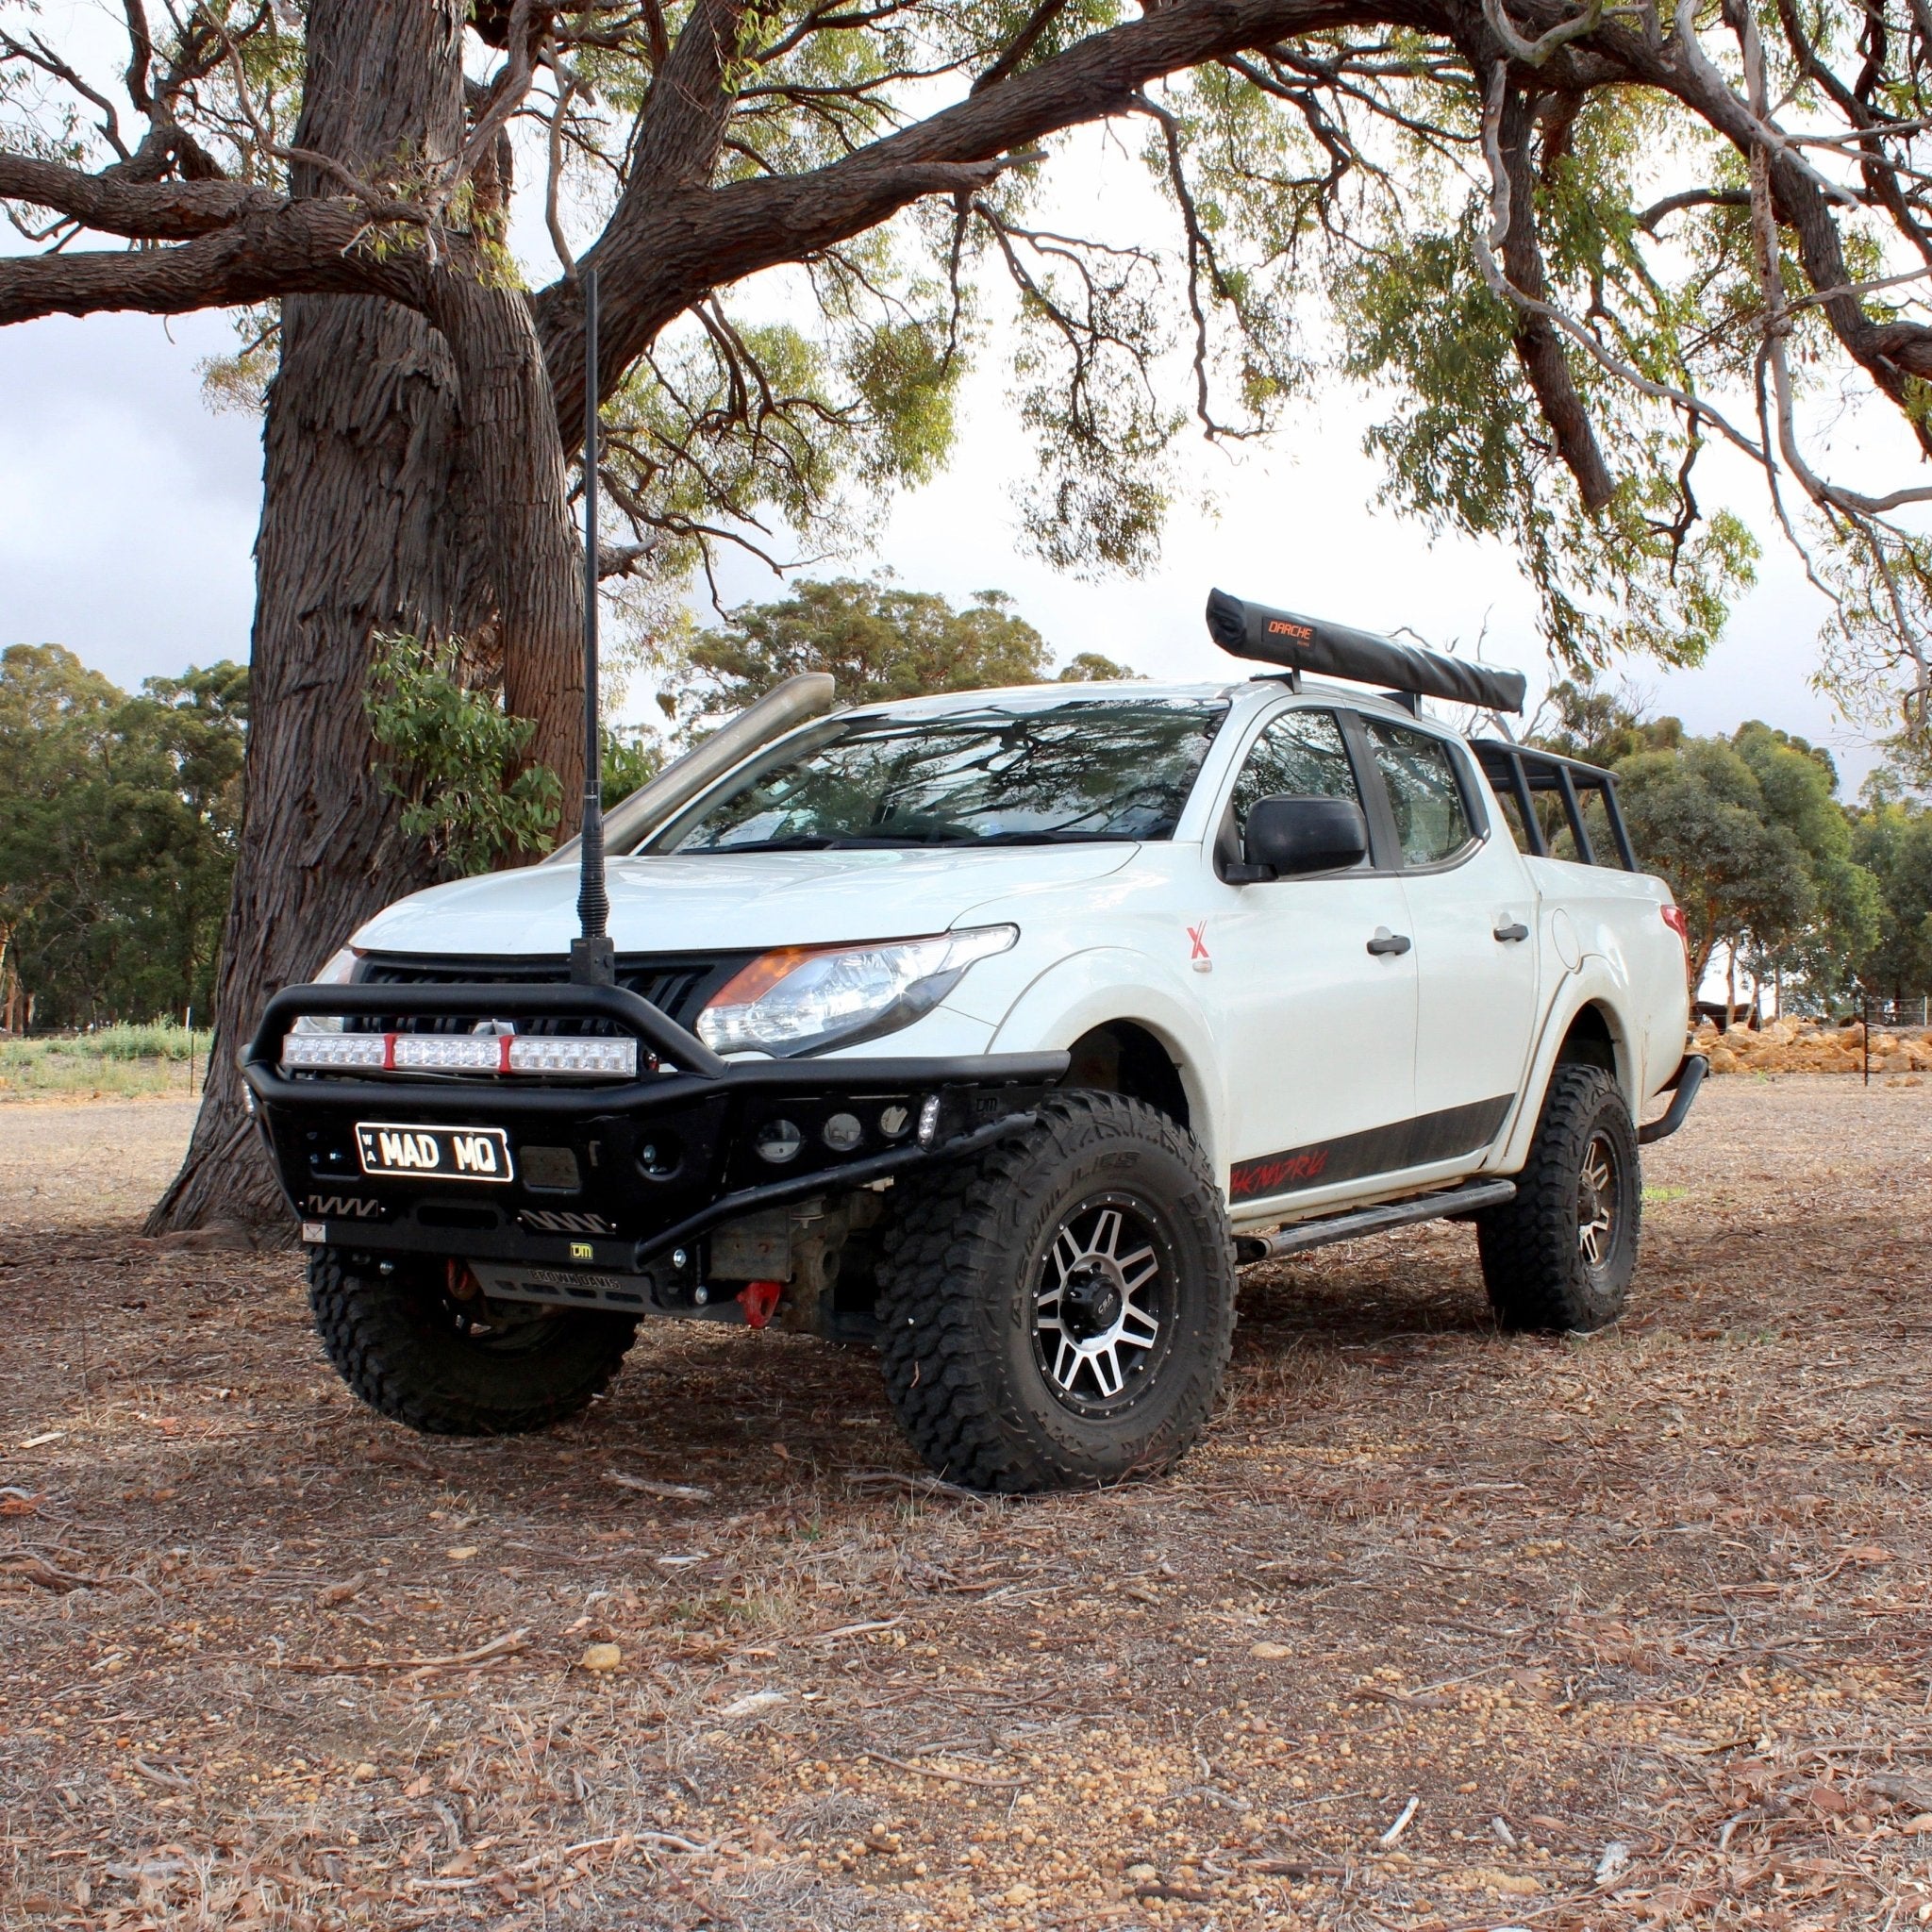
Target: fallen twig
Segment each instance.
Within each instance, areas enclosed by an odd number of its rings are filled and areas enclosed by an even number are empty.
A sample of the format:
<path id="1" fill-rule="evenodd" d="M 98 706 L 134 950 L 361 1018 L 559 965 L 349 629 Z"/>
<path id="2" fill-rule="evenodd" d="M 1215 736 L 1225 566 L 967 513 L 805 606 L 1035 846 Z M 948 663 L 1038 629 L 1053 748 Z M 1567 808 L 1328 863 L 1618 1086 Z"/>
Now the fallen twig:
<path id="1" fill-rule="evenodd" d="M 102 1587 L 108 1579 L 63 1570 L 36 1556 L 19 1554 L 0 1560 L 0 1574 L 15 1576 L 25 1582 L 63 1594 L 78 1589 Z"/>
<path id="2" fill-rule="evenodd" d="M 847 1487 L 861 1489 L 895 1488 L 923 1496 L 939 1496 L 968 1503 L 983 1507 L 990 1507 L 993 1499 L 984 1494 L 936 1477 L 924 1477 L 890 1471 L 869 1471 L 852 1474 L 846 1477 Z"/>
<path id="3" fill-rule="evenodd" d="M 635 1476 L 608 1469 L 605 1474 L 605 1480 L 625 1489 L 666 1499 L 708 1502 L 714 1499 L 714 1491 L 702 1486 L 660 1481 Z"/>
<path id="4" fill-rule="evenodd" d="M 438 1657 L 393 1659 L 372 1659 L 357 1663 L 330 1662 L 320 1658 L 282 1660 L 274 1667 L 284 1670 L 315 1674 L 356 1674 L 389 1672 L 431 1671 L 480 1663 L 514 1654 L 526 1646 L 530 1633 L 526 1628 L 507 1632 L 470 1651 Z"/>
<path id="5" fill-rule="evenodd" d="M 906 1621 L 904 1617 L 895 1617 L 891 1619 L 865 1621 L 837 1627 L 828 1631 L 812 1634 L 799 1641 L 827 1641 L 843 1638 L 887 1631 L 899 1627 Z"/>
<path id="6" fill-rule="evenodd" d="M 978 1787 L 1011 1790 L 1020 1788 L 1024 1780 L 981 1777 L 919 1764 L 870 1749 L 860 1749 L 859 1756 L 914 1774 Z"/>
<path id="7" fill-rule="evenodd" d="M 1420 1800 L 1419 1795 L 1412 1794 L 1391 1824 L 1379 1837 L 1377 1842 L 1384 1848 L 1392 1847 L 1406 1830 L 1419 1809 Z"/>

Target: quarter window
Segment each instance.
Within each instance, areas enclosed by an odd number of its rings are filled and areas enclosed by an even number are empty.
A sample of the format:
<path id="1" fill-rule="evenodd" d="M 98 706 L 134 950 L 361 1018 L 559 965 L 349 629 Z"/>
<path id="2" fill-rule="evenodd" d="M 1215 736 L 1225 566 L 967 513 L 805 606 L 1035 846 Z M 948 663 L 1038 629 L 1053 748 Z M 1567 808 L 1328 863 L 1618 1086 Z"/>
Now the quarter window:
<path id="1" fill-rule="evenodd" d="M 1395 821 L 1406 868 L 1426 867 L 1451 860 L 1472 843 L 1474 836 L 1462 788 L 1450 747 L 1438 738 L 1375 718 L 1363 718 L 1372 752 L 1383 776 Z"/>
<path id="2" fill-rule="evenodd" d="M 1232 803 L 1238 833 L 1244 833 L 1248 814 L 1259 798 L 1277 795 L 1341 798 L 1360 805 L 1360 795 L 1339 724 L 1333 712 L 1318 709 L 1298 709 L 1278 716 L 1262 732 L 1250 752 L 1233 789 Z"/>

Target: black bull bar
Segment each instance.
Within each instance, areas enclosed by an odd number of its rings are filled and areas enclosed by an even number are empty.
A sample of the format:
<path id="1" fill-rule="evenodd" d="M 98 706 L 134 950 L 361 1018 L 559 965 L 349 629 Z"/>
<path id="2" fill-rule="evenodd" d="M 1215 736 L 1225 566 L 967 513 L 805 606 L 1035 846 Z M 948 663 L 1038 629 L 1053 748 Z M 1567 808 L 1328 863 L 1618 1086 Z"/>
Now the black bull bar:
<path id="1" fill-rule="evenodd" d="M 420 985 L 296 985 L 274 994 L 239 1062 L 292 1209 L 328 1243 L 634 1271 L 729 1220 L 829 1191 L 858 1187 L 970 1154 L 1031 1123 L 1041 1094 L 1067 1073 L 1065 1051 L 986 1056 L 724 1060 L 649 1002 L 623 988 L 569 984 L 449 984 Z M 441 1074 L 366 1077 L 325 1072 L 293 1078 L 281 1071 L 282 1041 L 297 1017 L 384 1018 L 488 1016 L 509 1011 L 521 1016 L 608 1022 L 660 1064 L 625 1080 L 512 1074 L 478 1079 Z M 581 1158 L 580 1186 L 481 1188 L 440 1177 L 376 1176 L 346 1163 L 356 1123 L 373 1113 L 425 1125 L 503 1128 L 526 1146 L 538 1132 Z M 908 1127 L 904 1144 L 884 1144 L 875 1129 L 846 1152 L 805 1135 L 797 1170 L 776 1176 L 751 1148 L 751 1134 L 781 1106 L 810 1123 L 864 1107 L 874 1124 L 882 1107 L 905 1107 L 928 1131 Z"/>

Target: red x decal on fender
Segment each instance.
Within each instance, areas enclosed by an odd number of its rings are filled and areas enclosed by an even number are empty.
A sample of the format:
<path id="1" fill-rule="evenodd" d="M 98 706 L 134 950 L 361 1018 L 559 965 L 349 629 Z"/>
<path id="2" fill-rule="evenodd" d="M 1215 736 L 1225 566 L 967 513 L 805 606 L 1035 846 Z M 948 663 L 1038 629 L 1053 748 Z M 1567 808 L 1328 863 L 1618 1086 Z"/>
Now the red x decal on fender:
<path id="1" fill-rule="evenodd" d="M 1188 926 L 1186 930 L 1191 945 L 1191 961 L 1204 961 L 1211 958 L 1205 941 L 1205 920 L 1199 926 Z"/>

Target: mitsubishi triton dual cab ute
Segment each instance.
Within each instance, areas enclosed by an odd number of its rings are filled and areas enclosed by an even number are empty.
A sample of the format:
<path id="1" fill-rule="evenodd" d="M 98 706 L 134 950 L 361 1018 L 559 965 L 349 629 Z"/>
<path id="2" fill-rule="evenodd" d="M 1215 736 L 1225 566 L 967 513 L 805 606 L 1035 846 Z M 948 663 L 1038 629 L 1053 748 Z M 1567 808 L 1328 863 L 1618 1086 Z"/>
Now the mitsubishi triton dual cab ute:
<path id="1" fill-rule="evenodd" d="M 1639 1256 L 1641 1145 L 1680 1124 L 1706 1069 L 1688 1053 L 1685 925 L 1664 883 L 1637 870 L 1608 774 L 1494 737 L 1467 738 L 1421 713 L 1425 694 L 1496 714 L 1523 708 L 1523 677 L 1213 593 L 1208 625 L 1225 650 L 1274 668 L 1226 685 L 1056 684 L 834 709 L 827 677 L 794 678 L 674 765 L 604 821 L 616 984 L 572 983 L 572 857 L 419 891 L 359 928 L 311 984 L 276 992 L 242 1058 L 252 1104 L 308 1247 L 312 1313 L 328 1357 L 363 1401 L 415 1429 L 470 1435 L 535 1429 L 583 1409 L 608 1385 L 642 1318 L 676 1316 L 876 1343 L 890 1400 L 914 1447 L 944 1479 L 1009 1492 L 1101 1483 L 1170 1465 L 1209 1416 L 1229 1353 L 1239 1266 L 1438 1216 L 1473 1220 L 1494 1314 L 1512 1329 L 1594 1330 L 1621 1312 Z"/>

